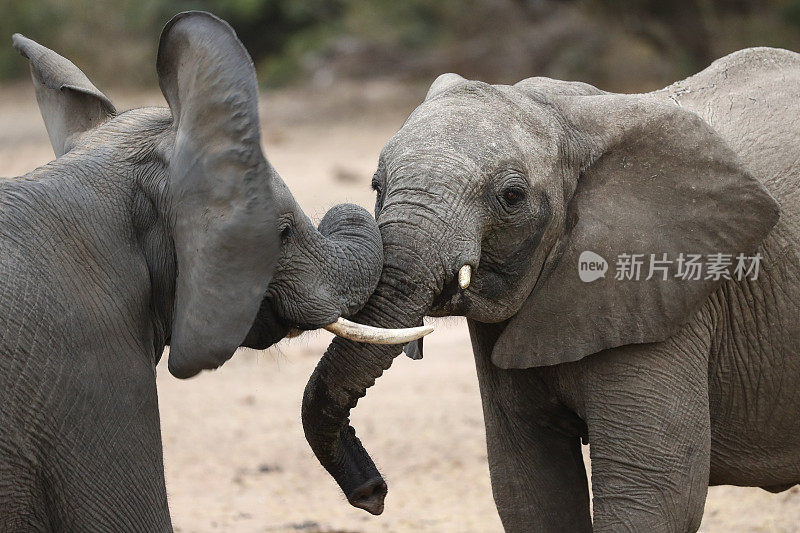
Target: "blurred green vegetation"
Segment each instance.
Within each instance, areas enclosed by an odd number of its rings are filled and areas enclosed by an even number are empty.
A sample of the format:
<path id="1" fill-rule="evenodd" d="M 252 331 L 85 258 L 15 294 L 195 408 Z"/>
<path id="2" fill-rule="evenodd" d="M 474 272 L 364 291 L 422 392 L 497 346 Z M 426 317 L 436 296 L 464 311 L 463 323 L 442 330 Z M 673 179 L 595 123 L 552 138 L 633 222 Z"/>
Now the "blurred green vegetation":
<path id="1" fill-rule="evenodd" d="M 21 32 L 75 61 L 98 84 L 155 87 L 154 59 L 158 36 L 164 23 L 176 12 L 191 9 L 209 10 L 231 23 L 255 60 L 263 87 L 308 82 L 325 86 L 341 78 L 362 79 L 374 77 L 429 78 L 446 70 L 490 81 L 512 81 L 532 75 L 579 79 L 613 90 L 629 90 L 656 87 L 695 72 L 717 57 L 746 46 L 765 45 L 800 50 L 800 0 L 550 0 L 176 0 L 120 0 L 113 2 L 77 0 L 0 0 L 0 33 L 8 44 L 0 49 L 0 80 L 13 80 L 26 75 L 27 65 L 10 46 L 11 33 Z"/>

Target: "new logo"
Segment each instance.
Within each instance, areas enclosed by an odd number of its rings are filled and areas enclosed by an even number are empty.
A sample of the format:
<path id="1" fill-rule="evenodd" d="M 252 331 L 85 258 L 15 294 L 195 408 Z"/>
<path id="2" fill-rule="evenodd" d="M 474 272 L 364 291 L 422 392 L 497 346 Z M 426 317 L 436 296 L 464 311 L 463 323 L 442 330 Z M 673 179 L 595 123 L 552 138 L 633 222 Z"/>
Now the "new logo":
<path id="1" fill-rule="evenodd" d="M 591 251 L 584 251 L 579 255 L 578 266 L 578 271 L 581 281 L 588 283 L 604 277 L 608 269 L 608 263 L 603 257 Z"/>

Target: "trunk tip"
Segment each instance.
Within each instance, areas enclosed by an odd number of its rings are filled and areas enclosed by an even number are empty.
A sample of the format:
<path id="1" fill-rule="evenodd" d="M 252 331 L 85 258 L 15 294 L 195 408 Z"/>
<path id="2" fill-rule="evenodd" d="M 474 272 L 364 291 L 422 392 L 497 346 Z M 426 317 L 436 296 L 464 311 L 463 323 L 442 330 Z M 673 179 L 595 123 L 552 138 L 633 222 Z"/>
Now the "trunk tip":
<path id="1" fill-rule="evenodd" d="M 358 487 L 348 497 L 349 503 L 355 507 L 363 509 L 373 515 L 381 515 L 384 509 L 384 501 L 388 491 L 385 481 L 380 477 L 370 480 Z"/>

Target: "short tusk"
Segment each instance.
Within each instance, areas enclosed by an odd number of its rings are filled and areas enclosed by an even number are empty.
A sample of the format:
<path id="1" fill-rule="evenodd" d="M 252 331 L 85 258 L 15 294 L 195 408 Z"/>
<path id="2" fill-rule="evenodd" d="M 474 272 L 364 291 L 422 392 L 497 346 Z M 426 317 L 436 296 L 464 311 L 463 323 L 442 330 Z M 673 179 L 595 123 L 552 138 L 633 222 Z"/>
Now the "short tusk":
<path id="1" fill-rule="evenodd" d="M 458 279 L 459 287 L 463 290 L 468 288 L 470 284 L 471 278 L 471 265 L 465 264 L 460 268 L 458 275 Z"/>
<path id="2" fill-rule="evenodd" d="M 374 344 L 404 344 L 420 338 L 432 332 L 434 328 L 431 326 L 422 326 L 409 328 L 395 329 L 389 329 L 381 328 L 359 324 L 340 317 L 334 322 L 323 328 L 338 336 L 355 341 L 360 342 Z"/>

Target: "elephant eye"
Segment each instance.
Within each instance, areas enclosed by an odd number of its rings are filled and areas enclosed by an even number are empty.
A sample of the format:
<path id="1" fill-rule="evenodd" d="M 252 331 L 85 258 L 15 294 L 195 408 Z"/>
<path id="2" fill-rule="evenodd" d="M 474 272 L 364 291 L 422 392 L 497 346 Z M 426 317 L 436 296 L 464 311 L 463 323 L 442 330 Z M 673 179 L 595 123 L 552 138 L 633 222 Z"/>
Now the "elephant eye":
<path id="1" fill-rule="evenodd" d="M 504 190 L 502 194 L 502 198 L 506 204 L 511 206 L 519 204 L 523 199 L 524 201 L 525 194 L 524 190 L 520 187 L 509 187 Z"/>
<path id="2" fill-rule="evenodd" d="M 284 241 L 290 238 L 293 234 L 292 221 L 288 219 L 282 219 L 279 224 L 279 231 L 281 240 Z"/>

